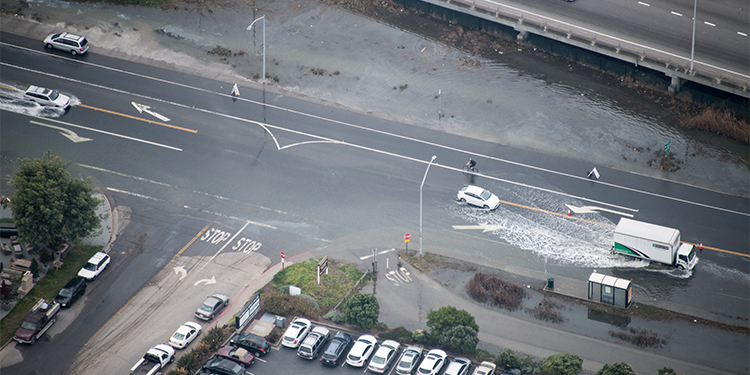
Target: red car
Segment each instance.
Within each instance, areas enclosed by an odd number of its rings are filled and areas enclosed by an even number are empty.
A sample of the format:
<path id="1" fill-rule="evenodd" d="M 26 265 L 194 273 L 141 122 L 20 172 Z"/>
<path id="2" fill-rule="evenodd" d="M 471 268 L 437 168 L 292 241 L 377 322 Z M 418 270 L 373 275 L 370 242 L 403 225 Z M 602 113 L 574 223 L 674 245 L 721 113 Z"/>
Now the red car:
<path id="1" fill-rule="evenodd" d="M 241 363 L 248 367 L 253 364 L 255 359 L 254 355 L 245 349 L 232 346 L 228 345 L 221 348 L 217 351 L 217 355 L 221 357 L 227 358 Z"/>

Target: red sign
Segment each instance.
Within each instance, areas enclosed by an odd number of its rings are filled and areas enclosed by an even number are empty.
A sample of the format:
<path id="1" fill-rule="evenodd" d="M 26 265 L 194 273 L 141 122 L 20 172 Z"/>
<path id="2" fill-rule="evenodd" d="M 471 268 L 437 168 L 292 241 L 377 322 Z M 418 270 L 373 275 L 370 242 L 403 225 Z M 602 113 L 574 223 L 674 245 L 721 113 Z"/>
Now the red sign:
<path id="1" fill-rule="evenodd" d="M 284 252 L 280 252 L 280 255 L 282 259 L 285 259 L 285 254 Z"/>
<path id="2" fill-rule="evenodd" d="M 411 237 L 411 235 L 407 233 L 407 234 L 404 235 L 404 242 L 409 242 Z"/>

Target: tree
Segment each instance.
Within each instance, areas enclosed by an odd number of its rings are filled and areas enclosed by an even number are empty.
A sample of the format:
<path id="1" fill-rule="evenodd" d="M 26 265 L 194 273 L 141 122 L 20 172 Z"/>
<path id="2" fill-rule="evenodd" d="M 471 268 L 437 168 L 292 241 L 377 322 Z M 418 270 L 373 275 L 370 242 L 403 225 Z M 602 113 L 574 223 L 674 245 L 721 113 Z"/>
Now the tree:
<path id="1" fill-rule="evenodd" d="M 606 364 L 598 371 L 596 375 L 637 375 L 636 373 L 629 364 L 623 362 L 619 362 L 612 365 L 608 365 Z"/>
<path id="2" fill-rule="evenodd" d="M 91 196 L 94 191 L 92 178 L 84 180 L 73 178 L 66 169 L 71 163 L 64 164 L 59 157 L 47 153 L 40 159 L 19 159 L 20 168 L 11 176 L 11 183 L 18 191 L 12 195 L 11 206 L 19 238 L 26 242 L 39 245 L 49 245 L 56 248 L 66 241 L 79 243 L 81 239 L 92 235 L 101 225 L 101 218 L 96 215 L 96 209 L 102 201 Z"/>
<path id="3" fill-rule="evenodd" d="M 472 328 L 478 333 L 479 328 L 475 321 L 475 318 L 465 310 L 459 310 L 452 306 L 445 306 L 440 308 L 436 311 L 432 309 L 427 315 L 427 326 L 432 327 L 432 332 L 431 333 L 433 337 L 439 339 L 444 331 L 457 326 L 463 326 Z"/>
<path id="4" fill-rule="evenodd" d="M 379 304 L 376 297 L 372 294 L 356 294 L 346 302 L 343 311 L 346 323 L 356 325 L 366 329 L 371 329 L 378 322 L 379 312 Z"/>
<path id="5" fill-rule="evenodd" d="M 455 351 L 465 353 L 470 353 L 474 352 L 479 341 L 476 330 L 470 327 L 458 325 L 443 331 L 439 339 L 440 344 L 449 347 Z"/>
<path id="6" fill-rule="evenodd" d="M 582 366 L 583 360 L 576 355 L 566 353 L 552 354 L 544 360 L 542 367 L 542 371 L 551 375 L 578 375 L 582 370 Z"/>
<path id="7" fill-rule="evenodd" d="M 522 364 L 522 360 L 512 349 L 506 349 L 498 354 L 495 360 L 495 364 L 502 369 L 520 369 Z"/>
<path id="8" fill-rule="evenodd" d="M 657 375 L 678 375 L 675 370 L 669 367 L 664 367 L 660 369 L 658 369 Z"/>

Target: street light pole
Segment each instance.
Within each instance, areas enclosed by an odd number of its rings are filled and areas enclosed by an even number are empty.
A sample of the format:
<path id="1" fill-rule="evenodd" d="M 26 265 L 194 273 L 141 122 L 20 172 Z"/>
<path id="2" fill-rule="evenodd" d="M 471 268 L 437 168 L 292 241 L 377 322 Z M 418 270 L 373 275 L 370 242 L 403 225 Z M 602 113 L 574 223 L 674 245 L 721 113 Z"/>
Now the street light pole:
<path id="1" fill-rule="evenodd" d="M 263 59 L 262 80 L 265 81 L 266 77 L 266 45 L 265 24 L 265 15 L 263 15 L 263 16 L 259 18 L 254 20 L 247 28 L 248 31 L 250 31 L 255 23 L 260 20 L 263 20 Z"/>
<path id="2" fill-rule="evenodd" d="M 437 156 L 433 155 L 427 167 L 422 181 L 420 187 L 420 211 L 419 228 L 419 232 L 420 256 L 424 255 L 423 254 L 422 239 L 423 238 L 422 233 L 422 225 L 423 201 L 422 196 L 423 198 L 423 186 L 426 179 L 427 174 L 431 165 Z"/>
<path id="3" fill-rule="evenodd" d="M 697 9 L 697 0 L 695 0 L 694 3 L 693 25 L 692 32 L 691 53 L 690 70 L 690 74 L 692 74 L 694 67 L 694 62 L 695 40 L 696 23 Z"/>
<path id="4" fill-rule="evenodd" d="M 265 14 L 259 18 L 254 20 L 247 28 L 248 31 L 250 31 L 255 23 L 260 20 L 263 20 L 263 61 L 262 76 L 261 80 L 262 84 L 262 90 L 263 112 L 263 121 L 266 122 L 266 107 L 265 102 L 266 102 L 265 98 L 266 94 L 265 90 L 266 74 L 266 45 L 265 22 Z"/>

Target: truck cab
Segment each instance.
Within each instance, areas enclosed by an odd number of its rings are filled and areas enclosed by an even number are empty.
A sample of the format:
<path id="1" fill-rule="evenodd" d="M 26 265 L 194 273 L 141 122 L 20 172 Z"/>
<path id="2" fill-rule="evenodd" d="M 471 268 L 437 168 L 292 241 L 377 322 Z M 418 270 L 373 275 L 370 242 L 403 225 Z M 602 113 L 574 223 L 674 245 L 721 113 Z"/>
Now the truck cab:
<path id="1" fill-rule="evenodd" d="M 694 246 L 689 244 L 681 244 L 677 252 L 677 255 L 675 265 L 679 268 L 686 270 L 692 270 L 697 263 L 698 258 L 696 255 Z"/>

